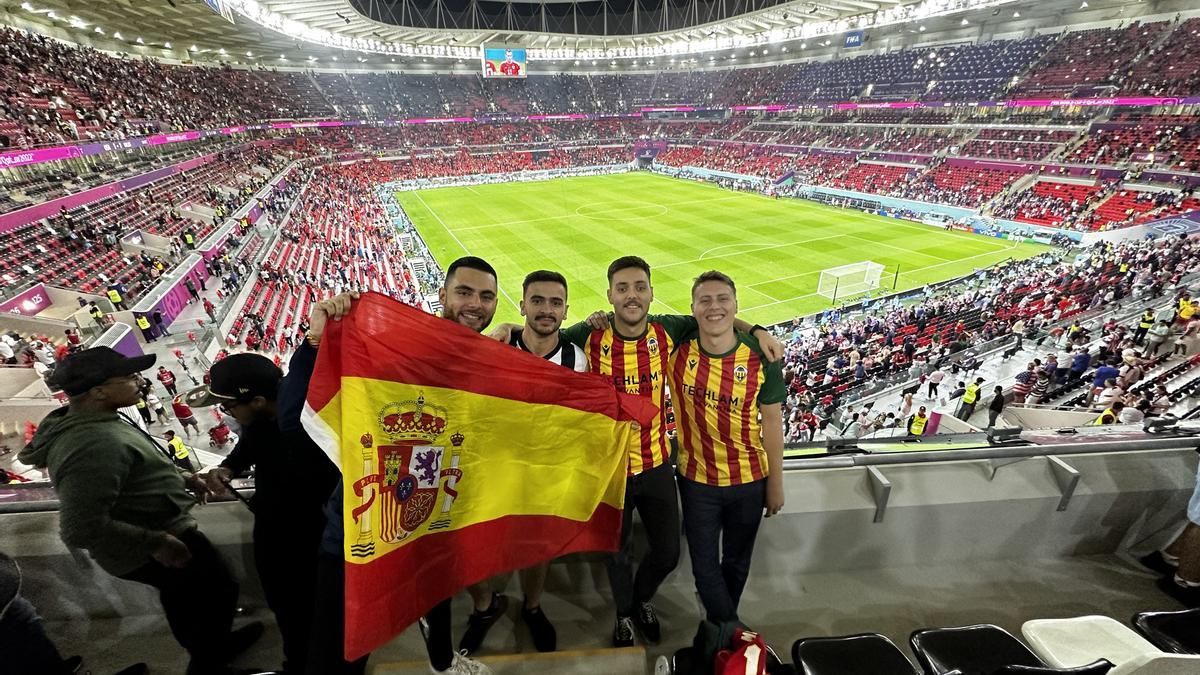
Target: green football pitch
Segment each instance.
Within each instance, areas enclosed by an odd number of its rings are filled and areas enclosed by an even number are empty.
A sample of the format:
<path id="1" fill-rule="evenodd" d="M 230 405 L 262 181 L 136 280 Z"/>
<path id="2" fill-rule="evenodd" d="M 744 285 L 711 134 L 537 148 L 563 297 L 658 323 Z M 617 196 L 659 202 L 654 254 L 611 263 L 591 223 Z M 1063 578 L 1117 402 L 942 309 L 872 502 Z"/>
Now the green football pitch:
<path id="1" fill-rule="evenodd" d="M 500 292 L 496 320 L 520 322 L 518 307 L 524 275 L 536 269 L 560 271 L 569 280 L 569 323 L 597 309 L 608 309 L 606 269 L 610 261 L 624 255 L 640 255 L 651 265 L 655 302 L 651 312 L 689 314 L 691 281 L 699 274 L 713 268 L 729 274 L 737 284 L 740 317 L 754 323 L 775 323 L 827 308 L 830 300 L 816 294 L 821 269 L 870 260 L 887 266 L 881 283 L 890 291 L 899 265 L 898 289 L 907 289 L 965 274 L 1005 259 L 1035 256 L 1047 248 L 937 228 L 796 199 L 775 199 L 644 172 L 563 178 L 539 182 L 494 184 L 400 192 L 395 195 L 443 268 L 463 254 L 481 256 L 498 270 Z"/>

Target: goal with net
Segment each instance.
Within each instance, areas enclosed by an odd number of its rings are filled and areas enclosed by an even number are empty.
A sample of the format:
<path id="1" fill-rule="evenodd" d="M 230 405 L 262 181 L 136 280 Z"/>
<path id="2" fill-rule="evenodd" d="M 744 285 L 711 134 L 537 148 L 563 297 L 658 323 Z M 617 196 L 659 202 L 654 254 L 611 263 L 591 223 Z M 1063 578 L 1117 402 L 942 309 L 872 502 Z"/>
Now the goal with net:
<path id="1" fill-rule="evenodd" d="M 817 293 L 835 303 L 840 298 L 850 298 L 879 287 L 884 265 L 870 261 L 864 261 L 821 270 Z"/>

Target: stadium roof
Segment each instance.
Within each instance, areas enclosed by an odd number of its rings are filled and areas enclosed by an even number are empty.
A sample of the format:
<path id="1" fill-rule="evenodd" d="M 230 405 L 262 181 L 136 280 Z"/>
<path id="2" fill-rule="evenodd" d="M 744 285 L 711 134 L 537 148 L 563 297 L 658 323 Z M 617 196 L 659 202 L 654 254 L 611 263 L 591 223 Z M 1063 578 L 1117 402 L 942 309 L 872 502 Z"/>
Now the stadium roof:
<path id="1" fill-rule="evenodd" d="M 106 0 L 98 3 L 73 0 L 0 0 L 0 9 L 27 22 L 49 24 L 65 30 L 91 31 L 129 43 L 162 48 L 177 53 L 196 44 L 193 56 L 203 60 L 242 54 L 322 54 L 327 49 L 406 57 L 453 59 L 478 58 L 481 43 L 528 47 L 530 60 L 617 59 L 679 56 L 773 45 L 837 35 L 857 29 L 871 29 L 1014 3 L 1018 0 L 498 0 L 222 0 L 233 18 L 232 24 L 201 0 Z"/>

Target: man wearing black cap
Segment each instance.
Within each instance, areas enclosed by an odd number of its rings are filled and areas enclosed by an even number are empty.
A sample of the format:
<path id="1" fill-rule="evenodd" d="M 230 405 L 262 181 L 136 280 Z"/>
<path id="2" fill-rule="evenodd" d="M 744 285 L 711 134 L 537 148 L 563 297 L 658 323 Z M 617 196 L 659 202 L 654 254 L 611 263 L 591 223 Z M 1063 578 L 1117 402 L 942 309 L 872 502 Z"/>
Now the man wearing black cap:
<path id="1" fill-rule="evenodd" d="M 299 420 L 307 386 L 288 379 L 270 359 L 255 353 L 234 354 L 214 364 L 209 373 L 209 384 L 187 394 L 188 404 L 201 407 L 219 405 L 222 411 L 236 419 L 242 430 L 240 442 L 222 463 L 207 474 L 208 487 L 215 493 L 226 494 L 228 481 L 255 466 L 255 493 L 249 502 L 255 517 L 253 535 L 255 562 L 268 604 L 275 615 L 283 641 L 285 673 L 304 673 L 315 600 L 318 554 L 325 522 L 322 506 L 340 478 L 336 467 L 304 431 Z M 300 361 L 311 360 L 316 352 L 302 351 L 293 355 L 291 369 L 296 369 Z"/>
<path id="2" fill-rule="evenodd" d="M 61 539 L 69 546 L 87 550 L 100 567 L 117 577 L 157 587 L 173 636 L 191 655 L 187 675 L 229 674 L 228 662 L 259 638 L 263 626 L 258 622 L 231 632 L 239 587 L 227 563 L 199 530 L 191 510 L 196 501 L 189 488 L 203 501 L 209 492 L 201 477 L 177 470 L 170 452 L 117 411 L 138 402 L 142 371 L 154 365 L 155 355 L 128 358 L 109 348 L 97 347 L 66 356 L 56 369 L 50 382 L 66 392 L 70 404 L 45 416 L 30 443 L 19 455 L 21 462 L 49 470 L 59 501 Z"/>

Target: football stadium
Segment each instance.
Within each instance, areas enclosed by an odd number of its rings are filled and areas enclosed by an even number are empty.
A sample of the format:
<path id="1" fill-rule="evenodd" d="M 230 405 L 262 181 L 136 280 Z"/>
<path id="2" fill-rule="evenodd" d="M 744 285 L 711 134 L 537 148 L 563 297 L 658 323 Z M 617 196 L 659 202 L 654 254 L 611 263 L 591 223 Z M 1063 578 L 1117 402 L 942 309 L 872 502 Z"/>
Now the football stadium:
<path id="1" fill-rule="evenodd" d="M 1200 664 L 1200 5 L 1173 0 L 0 0 L 0 674 L 105 674 L 804 675 L 1198 675 Z"/>

